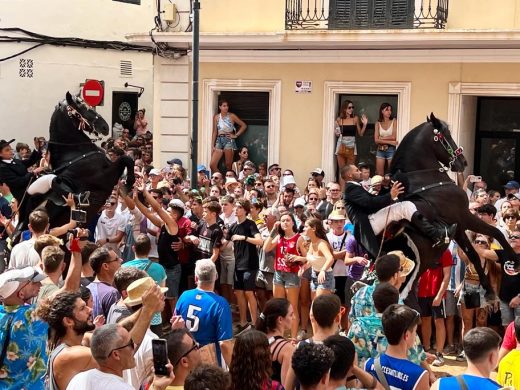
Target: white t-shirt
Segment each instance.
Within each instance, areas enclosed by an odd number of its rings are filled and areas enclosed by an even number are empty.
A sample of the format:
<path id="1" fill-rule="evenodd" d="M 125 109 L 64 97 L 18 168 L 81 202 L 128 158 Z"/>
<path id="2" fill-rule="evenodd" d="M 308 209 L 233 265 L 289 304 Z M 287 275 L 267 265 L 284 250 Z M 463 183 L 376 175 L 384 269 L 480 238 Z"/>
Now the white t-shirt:
<path id="1" fill-rule="evenodd" d="M 330 244 L 335 252 L 339 252 L 345 249 L 346 239 L 343 241 L 344 235 L 345 237 L 346 232 L 339 236 L 336 236 L 332 231 L 327 234 L 327 238 Z M 343 259 L 338 259 L 335 264 L 333 270 L 335 276 L 347 276 L 348 267 L 344 263 Z"/>
<path id="2" fill-rule="evenodd" d="M 19 269 L 24 268 L 30 266 L 37 266 L 40 261 L 40 258 L 34 248 L 35 239 L 31 238 L 30 240 L 24 241 L 14 246 L 11 255 L 9 264 L 9 268 L 14 268 Z"/>
<path id="3" fill-rule="evenodd" d="M 120 214 L 116 212 L 112 218 L 108 217 L 105 211 L 103 211 L 96 225 L 95 238 L 96 241 L 106 239 L 110 237 L 114 237 L 118 231 L 125 232 L 125 218 Z M 108 243 L 104 245 L 104 246 L 115 251 L 116 253 L 120 253 L 119 248 L 119 243 Z"/>
<path id="4" fill-rule="evenodd" d="M 159 337 L 149 329 L 148 329 L 137 351 L 134 355 L 136 366 L 131 369 L 123 371 L 123 377 L 124 381 L 132 386 L 135 390 L 139 390 L 144 381 L 150 376 L 152 375 L 153 359 L 152 340 Z"/>
<path id="5" fill-rule="evenodd" d="M 96 390 L 100 389 L 113 390 L 135 390 L 132 386 L 124 382 L 123 378 L 112 374 L 102 372 L 97 369 L 92 369 L 87 371 L 77 374 L 69 383 L 66 389 L 69 390 Z"/>

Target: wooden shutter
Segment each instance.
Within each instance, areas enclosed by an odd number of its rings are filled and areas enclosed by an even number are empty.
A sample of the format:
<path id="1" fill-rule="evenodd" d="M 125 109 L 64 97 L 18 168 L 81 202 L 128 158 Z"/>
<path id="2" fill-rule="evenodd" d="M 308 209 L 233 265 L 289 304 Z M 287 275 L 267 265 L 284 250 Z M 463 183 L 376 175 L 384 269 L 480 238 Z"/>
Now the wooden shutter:
<path id="1" fill-rule="evenodd" d="M 414 0 L 330 0 L 329 13 L 329 29 L 386 29 L 413 28 L 414 10 Z"/>

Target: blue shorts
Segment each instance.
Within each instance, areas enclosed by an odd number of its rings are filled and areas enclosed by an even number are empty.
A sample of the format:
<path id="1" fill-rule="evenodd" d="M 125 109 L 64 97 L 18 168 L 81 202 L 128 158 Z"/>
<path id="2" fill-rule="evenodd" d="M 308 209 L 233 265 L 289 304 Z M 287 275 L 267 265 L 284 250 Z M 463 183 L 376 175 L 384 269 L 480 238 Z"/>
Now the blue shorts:
<path id="1" fill-rule="evenodd" d="M 392 159 L 396 149 L 395 146 L 389 145 L 388 144 L 388 149 L 385 151 L 377 150 L 376 157 L 377 158 L 389 160 Z"/>
<path id="2" fill-rule="evenodd" d="M 166 275 L 166 286 L 169 289 L 165 293 L 165 297 L 170 299 L 179 297 L 179 290 L 181 275 L 181 266 L 182 265 L 178 264 L 171 269 L 165 269 Z"/>
<path id="3" fill-rule="evenodd" d="M 234 150 L 238 149 L 236 144 L 235 139 L 229 138 L 224 135 L 218 135 L 216 139 L 215 146 L 216 149 L 223 150 Z"/>
<path id="4" fill-rule="evenodd" d="M 291 288 L 300 287 L 301 282 L 299 277 L 297 273 L 288 272 L 280 271 L 275 271 L 273 282 L 274 284 L 281 285 L 285 288 Z"/>
<path id="5" fill-rule="evenodd" d="M 324 289 L 329 290 L 333 292 L 335 291 L 335 284 L 334 275 L 332 270 L 330 271 L 325 272 L 326 277 L 324 283 L 320 284 L 318 282 L 318 276 L 319 272 L 315 271 L 317 270 L 312 269 L 311 276 L 311 291 L 315 291 L 319 289 Z"/>

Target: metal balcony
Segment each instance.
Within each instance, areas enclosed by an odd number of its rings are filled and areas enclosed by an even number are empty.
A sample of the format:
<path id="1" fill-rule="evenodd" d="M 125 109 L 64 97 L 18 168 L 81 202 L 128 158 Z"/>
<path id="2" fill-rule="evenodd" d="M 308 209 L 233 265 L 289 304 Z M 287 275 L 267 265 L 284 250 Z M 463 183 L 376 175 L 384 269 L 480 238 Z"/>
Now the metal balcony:
<path id="1" fill-rule="evenodd" d="M 444 29 L 447 21 L 449 0 L 286 0 L 286 9 L 285 22 L 286 30 L 362 30 L 393 29 Z"/>

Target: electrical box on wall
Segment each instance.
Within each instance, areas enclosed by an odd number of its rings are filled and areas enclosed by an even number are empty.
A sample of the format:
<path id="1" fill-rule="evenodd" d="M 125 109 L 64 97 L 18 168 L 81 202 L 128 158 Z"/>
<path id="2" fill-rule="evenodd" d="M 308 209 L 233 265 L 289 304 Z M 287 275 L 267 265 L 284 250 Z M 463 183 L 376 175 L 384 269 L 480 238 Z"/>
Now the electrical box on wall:
<path id="1" fill-rule="evenodd" d="M 167 22 L 172 23 L 176 21 L 177 17 L 177 10 L 176 5 L 172 3 L 167 3 L 169 4 L 164 4 L 164 7 L 163 20 Z"/>

